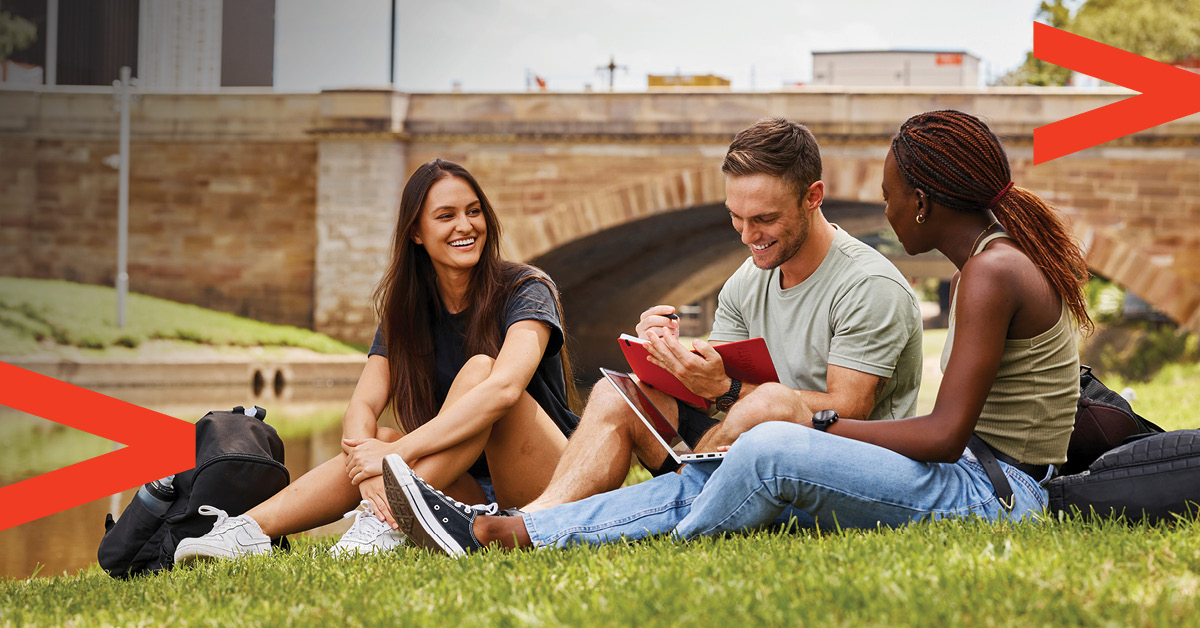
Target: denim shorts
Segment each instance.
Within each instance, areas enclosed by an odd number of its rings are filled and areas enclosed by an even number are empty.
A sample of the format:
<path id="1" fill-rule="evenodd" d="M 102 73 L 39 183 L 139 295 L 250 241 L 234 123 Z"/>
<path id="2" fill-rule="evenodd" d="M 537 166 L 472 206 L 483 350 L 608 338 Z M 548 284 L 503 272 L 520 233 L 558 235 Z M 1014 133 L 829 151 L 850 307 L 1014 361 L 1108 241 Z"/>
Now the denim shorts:
<path id="1" fill-rule="evenodd" d="M 498 503 L 494 490 L 494 487 L 490 476 L 481 476 L 474 478 L 480 487 L 485 497 L 486 503 L 489 504 Z"/>

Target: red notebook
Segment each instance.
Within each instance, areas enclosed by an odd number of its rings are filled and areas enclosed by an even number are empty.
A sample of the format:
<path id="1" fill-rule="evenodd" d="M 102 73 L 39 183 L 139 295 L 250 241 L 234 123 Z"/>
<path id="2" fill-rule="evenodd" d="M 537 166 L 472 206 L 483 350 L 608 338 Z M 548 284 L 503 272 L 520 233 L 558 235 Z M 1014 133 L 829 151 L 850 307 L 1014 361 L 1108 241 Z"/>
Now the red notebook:
<path id="1" fill-rule="evenodd" d="M 754 384 L 780 381 L 763 338 L 760 337 L 713 346 L 722 357 L 727 375 L 744 382 Z M 646 341 L 623 333 L 618 340 L 621 349 L 630 367 L 640 381 L 684 402 L 700 407 L 708 407 L 709 402 L 688 390 L 674 375 L 647 360 L 649 354 L 644 345 Z"/>

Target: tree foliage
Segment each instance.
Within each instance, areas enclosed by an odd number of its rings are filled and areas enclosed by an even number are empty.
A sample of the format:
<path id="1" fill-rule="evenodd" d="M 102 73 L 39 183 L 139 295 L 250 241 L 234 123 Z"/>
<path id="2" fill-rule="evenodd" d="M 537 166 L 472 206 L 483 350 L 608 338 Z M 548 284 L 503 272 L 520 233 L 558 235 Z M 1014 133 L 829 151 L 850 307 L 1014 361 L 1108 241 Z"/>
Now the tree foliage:
<path id="1" fill-rule="evenodd" d="M 37 41 L 37 30 L 35 25 L 28 20 L 18 16 L 14 16 L 7 11 L 0 11 L 0 60 L 7 60 L 13 52 L 22 50 Z"/>
<path id="2" fill-rule="evenodd" d="M 1087 0 L 1050 0 L 1042 2 L 1034 18 L 1051 26 L 1156 60 L 1171 63 L 1200 57 L 1200 1 L 1196 0 Z M 999 83 L 1010 85 L 1065 85 L 1071 76 L 1071 70 L 1037 60 L 1030 51 L 1024 64 L 1001 79 Z"/>

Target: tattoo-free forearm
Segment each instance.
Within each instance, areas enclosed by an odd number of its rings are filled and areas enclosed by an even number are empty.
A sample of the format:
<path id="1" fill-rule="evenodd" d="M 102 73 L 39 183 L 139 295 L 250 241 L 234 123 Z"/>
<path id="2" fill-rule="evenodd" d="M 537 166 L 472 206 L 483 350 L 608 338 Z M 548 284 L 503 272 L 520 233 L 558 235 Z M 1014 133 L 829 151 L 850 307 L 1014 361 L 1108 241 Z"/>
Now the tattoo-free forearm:
<path id="1" fill-rule="evenodd" d="M 836 410 L 841 418 L 864 419 L 868 418 L 863 412 L 864 404 L 859 400 L 851 400 L 842 395 L 837 395 L 812 391 L 795 391 L 801 400 L 812 413 L 827 409 Z M 811 416 L 797 417 L 801 420 L 810 420 Z M 871 406 L 867 406 L 867 416 Z"/>
<path id="2" fill-rule="evenodd" d="M 375 438 L 378 418 L 367 403 L 352 399 L 349 404 L 343 416 L 343 439 Z"/>

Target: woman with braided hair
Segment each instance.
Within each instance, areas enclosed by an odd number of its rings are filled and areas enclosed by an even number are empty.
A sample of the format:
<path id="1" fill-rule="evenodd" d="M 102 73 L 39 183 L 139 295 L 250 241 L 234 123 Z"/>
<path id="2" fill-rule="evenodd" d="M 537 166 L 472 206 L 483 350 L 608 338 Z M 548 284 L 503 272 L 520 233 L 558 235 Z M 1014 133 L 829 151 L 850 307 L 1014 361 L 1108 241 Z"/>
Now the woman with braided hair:
<path id="1" fill-rule="evenodd" d="M 1081 254 L 1055 211 L 1031 191 L 1015 186 L 1002 143 L 979 118 L 957 111 L 936 111 L 914 116 L 902 125 L 885 159 L 882 187 L 886 215 L 908 254 L 939 250 L 955 264 L 949 333 L 942 361 L 944 376 L 933 410 L 928 415 L 890 421 L 839 420 L 831 410 L 814 413 L 781 385 L 762 385 L 731 409 L 729 417 L 752 410 L 762 422 L 739 437 L 721 464 L 699 463 L 643 483 L 541 512 L 536 531 L 516 517 L 474 517 L 471 539 L 456 539 L 465 551 L 496 541 L 509 546 L 589 544 L 671 530 L 679 539 L 751 528 L 797 518 L 800 524 L 872 528 L 947 517 L 1018 518 L 1043 512 L 1048 497 L 1044 486 L 1065 459 L 1078 395 L 1077 328 L 1090 327 L 1082 290 L 1087 273 Z M 572 526 L 572 520 L 593 522 L 610 519 L 611 525 Z M 759 403 L 744 403 L 757 395 Z"/>

